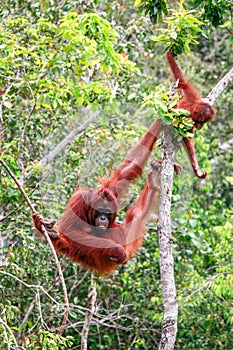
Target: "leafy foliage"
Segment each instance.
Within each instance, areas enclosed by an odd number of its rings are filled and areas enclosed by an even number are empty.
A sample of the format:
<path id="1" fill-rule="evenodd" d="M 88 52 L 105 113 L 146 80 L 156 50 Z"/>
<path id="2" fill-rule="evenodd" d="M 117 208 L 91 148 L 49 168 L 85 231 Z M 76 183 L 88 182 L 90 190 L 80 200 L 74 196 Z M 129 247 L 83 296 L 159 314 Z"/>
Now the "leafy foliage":
<path id="1" fill-rule="evenodd" d="M 172 16 L 167 19 L 166 18 L 163 22 L 167 24 L 167 29 L 162 28 L 158 29 L 164 33 L 152 39 L 154 41 L 167 43 L 167 47 L 170 51 L 176 55 L 178 55 L 184 52 L 190 53 L 190 44 L 198 44 L 198 41 L 194 38 L 196 38 L 197 34 L 201 32 L 199 26 L 203 24 L 203 23 L 193 16 L 193 11 L 186 11 L 184 7 L 180 4 L 179 10 L 172 9 L 171 12 Z"/>
<path id="2" fill-rule="evenodd" d="M 153 24 L 157 22 L 161 21 L 163 14 L 167 15 L 168 14 L 168 10 L 166 4 L 166 0 L 150 0 L 152 1 L 144 0 L 136 0 L 134 4 L 135 7 L 139 7 L 138 12 L 139 13 L 145 13 L 145 15 L 149 14 L 150 19 Z"/>
<path id="3" fill-rule="evenodd" d="M 188 127 L 185 117 L 172 115 L 172 120 L 168 119 L 168 109 L 173 108 L 166 95 L 166 89 L 154 88 L 159 84 L 165 85 L 172 79 L 164 61 L 164 41 L 151 41 L 155 28 L 146 17 L 139 16 L 132 1 L 119 2 L 70 0 L 61 2 L 47 0 L 33 1 L 3 1 L 0 10 L 1 21 L 0 90 L 1 155 L 21 182 L 38 210 L 46 216 L 58 219 L 77 184 L 96 187 L 100 177 L 109 175 L 158 114 L 166 116 L 163 122 L 185 124 L 180 129 Z M 199 162 L 208 172 L 208 176 L 203 182 L 193 178 L 185 152 L 180 149 L 176 159 L 184 168 L 184 172 L 174 179 L 172 210 L 176 284 L 179 301 L 179 330 L 176 347 L 189 350 L 222 349 L 233 349 L 232 332 L 232 155 L 232 95 L 229 87 L 218 99 L 216 121 L 199 131 L 195 141 Z M 0 245 L 0 343 L 3 350 L 17 346 L 26 349 L 46 348 L 50 349 L 78 347 L 85 314 L 90 274 L 68 260 L 60 258 L 70 300 L 69 326 L 60 338 L 57 334 L 64 312 L 64 299 L 56 269 L 49 247 L 35 237 L 31 223 L 31 214 L 15 185 L 2 167 L 0 173 L 1 228 Z M 97 310 L 89 332 L 88 347 L 94 349 L 158 348 L 163 312 L 159 266 L 159 253 L 156 228 L 156 215 L 153 214 L 143 248 L 127 265 L 121 267 L 112 278 L 104 280 L 98 278 Z M 192 45 L 192 54 L 183 57 L 182 68 L 204 97 L 231 66 L 230 22 L 226 22 L 230 3 L 226 1 L 227 8 L 223 14 L 224 25 L 208 32 L 209 39 L 199 36 L 200 45 Z M 45 169 L 37 163 L 74 129 L 82 124 L 89 116 L 86 105 L 100 111 L 99 117 Z M 135 200 L 145 181 L 145 176 L 132 188 L 127 205 Z M 203 20 L 205 0 L 191 16 Z M 185 3 L 187 14 L 193 7 L 193 0 Z M 124 217 L 124 208 L 117 218 L 121 222 Z M 134 67 L 140 66 L 141 74 Z M 153 151 L 158 156 L 159 148 Z M 190 23 L 186 23 L 191 34 Z M 166 45 L 172 41 L 171 36 Z"/>
<path id="4" fill-rule="evenodd" d="M 28 350 L 38 350 L 42 348 L 46 350 L 54 349 L 55 350 L 61 350 L 69 348 L 71 348 L 72 344 L 72 340 L 70 339 L 73 337 L 65 337 L 67 338 L 60 336 L 61 335 L 51 333 L 44 330 L 39 330 L 38 335 L 34 335 L 30 337 L 26 337 L 25 340 L 25 344 L 24 344 Z"/>
<path id="5" fill-rule="evenodd" d="M 183 137 L 193 137 L 193 134 L 189 132 L 194 124 L 192 120 L 188 117 L 190 113 L 187 110 L 175 108 L 178 100 L 178 96 L 176 96 L 171 99 L 169 97 L 165 92 L 164 86 L 158 86 L 149 95 L 145 97 L 141 109 L 146 108 L 144 107 L 154 108 L 156 117 L 161 120 L 164 125 L 172 125 L 177 133 Z"/>
<path id="6" fill-rule="evenodd" d="M 231 12 L 232 8 L 232 4 L 231 0 L 194 0 L 194 7 L 196 8 L 200 6 L 203 6 L 203 19 L 206 20 L 210 21 L 213 26 L 217 27 L 225 22 L 226 14 Z"/>

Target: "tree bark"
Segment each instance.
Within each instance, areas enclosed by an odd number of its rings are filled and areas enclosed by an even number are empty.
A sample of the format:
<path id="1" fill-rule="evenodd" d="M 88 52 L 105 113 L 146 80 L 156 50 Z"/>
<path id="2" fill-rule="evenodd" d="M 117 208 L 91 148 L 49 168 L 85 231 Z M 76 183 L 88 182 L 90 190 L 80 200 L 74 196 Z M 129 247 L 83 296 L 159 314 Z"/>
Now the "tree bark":
<path id="1" fill-rule="evenodd" d="M 172 247 L 171 219 L 170 214 L 171 206 L 172 190 L 174 171 L 174 159 L 177 147 L 173 142 L 171 127 L 165 127 L 163 132 L 162 149 L 162 159 L 163 159 L 161 172 L 160 193 L 158 220 L 159 250 L 160 248 L 160 270 L 162 286 L 162 291 L 164 303 L 164 316 L 162 326 L 162 332 L 159 346 L 159 350 L 170 350 L 174 349 L 176 339 L 177 329 L 178 305 L 176 295 L 176 290 L 174 274 L 174 263 Z"/>
<path id="2" fill-rule="evenodd" d="M 96 287 L 96 279 L 94 274 L 92 274 L 91 278 L 91 282 L 88 293 L 87 308 L 85 319 L 82 331 L 81 340 L 81 350 L 87 350 L 88 348 L 87 341 L 91 323 L 93 315 L 94 315 L 96 307 L 97 292 Z"/>
<path id="3" fill-rule="evenodd" d="M 227 87 L 233 80 L 233 67 L 216 85 L 209 94 L 204 100 L 205 100 L 212 105 L 213 105 L 215 101 L 219 96 Z"/>

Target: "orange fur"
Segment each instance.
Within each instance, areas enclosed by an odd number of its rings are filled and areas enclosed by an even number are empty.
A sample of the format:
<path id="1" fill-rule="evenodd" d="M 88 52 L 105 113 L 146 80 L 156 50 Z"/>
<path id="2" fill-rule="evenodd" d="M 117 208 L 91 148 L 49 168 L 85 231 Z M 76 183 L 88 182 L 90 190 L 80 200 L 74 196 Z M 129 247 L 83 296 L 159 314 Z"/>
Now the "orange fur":
<path id="1" fill-rule="evenodd" d="M 192 132 L 194 128 L 201 129 L 205 123 L 211 121 L 215 115 L 215 110 L 213 106 L 206 102 L 202 101 L 201 96 L 194 86 L 188 81 L 182 72 L 177 63 L 172 52 L 168 51 L 166 54 L 166 59 L 169 66 L 171 70 L 173 77 L 175 81 L 179 80 L 178 88 L 181 94 L 181 98 L 177 105 L 177 108 L 181 108 L 190 111 L 190 117 L 194 122 L 194 126 Z M 188 155 L 195 174 L 200 178 L 205 178 L 208 173 L 202 173 L 199 166 L 196 158 L 194 142 L 192 138 L 185 138 L 184 141 L 186 151 Z"/>
<path id="2" fill-rule="evenodd" d="M 59 238 L 52 239 L 53 244 L 57 252 L 64 254 L 74 261 L 93 271 L 97 271 L 101 274 L 105 275 L 111 273 L 120 264 L 126 263 L 130 257 L 136 253 L 137 249 L 141 246 L 143 239 L 143 235 L 146 229 L 144 222 L 154 200 L 156 189 L 152 188 L 148 182 L 146 184 L 134 206 L 126 212 L 126 216 L 125 220 L 121 225 L 116 222 L 116 213 L 119 207 L 118 203 L 122 196 L 124 196 L 130 184 L 134 182 L 141 174 L 161 130 L 161 124 L 158 119 L 152 125 L 138 144 L 129 151 L 125 159 L 111 176 L 109 180 L 104 182 L 99 189 L 95 191 L 88 188 L 78 188 L 71 197 L 58 226 L 53 226 L 53 229 L 59 234 Z M 103 229 L 95 226 L 94 216 L 97 208 L 102 205 L 107 206 L 111 213 L 111 218 L 107 228 Z M 38 233 L 41 233 L 41 223 L 45 223 L 38 213 L 33 215 L 34 225 Z"/>

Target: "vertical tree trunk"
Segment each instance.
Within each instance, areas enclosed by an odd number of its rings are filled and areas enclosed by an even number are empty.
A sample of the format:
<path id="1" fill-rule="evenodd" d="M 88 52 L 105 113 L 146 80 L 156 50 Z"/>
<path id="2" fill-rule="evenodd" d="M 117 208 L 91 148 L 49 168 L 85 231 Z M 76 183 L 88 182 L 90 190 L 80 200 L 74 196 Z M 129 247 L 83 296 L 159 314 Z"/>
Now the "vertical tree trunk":
<path id="1" fill-rule="evenodd" d="M 158 230 L 160 254 L 160 269 L 162 286 L 162 290 L 164 302 L 164 317 L 162 325 L 162 332 L 159 346 L 159 350 L 170 350 L 174 349 L 175 342 L 176 340 L 177 326 L 178 306 L 176 296 L 176 291 L 174 275 L 174 262 L 172 248 L 171 219 L 170 215 L 173 179 L 174 173 L 174 158 L 177 148 L 174 144 L 172 138 L 172 129 L 169 127 L 165 127 L 164 130 L 162 145 L 162 158 L 163 158 L 161 174 L 160 197 L 158 219 Z"/>
<path id="2" fill-rule="evenodd" d="M 87 350 L 88 348 L 87 342 L 88 340 L 88 336 L 91 324 L 91 321 L 94 313 L 95 313 L 97 293 L 96 288 L 96 278 L 94 274 L 92 272 L 91 278 L 91 282 L 89 287 L 87 305 L 87 309 L 85 317 L 85 319 L 82 331 L 81 340 L 81 350 Z"/>

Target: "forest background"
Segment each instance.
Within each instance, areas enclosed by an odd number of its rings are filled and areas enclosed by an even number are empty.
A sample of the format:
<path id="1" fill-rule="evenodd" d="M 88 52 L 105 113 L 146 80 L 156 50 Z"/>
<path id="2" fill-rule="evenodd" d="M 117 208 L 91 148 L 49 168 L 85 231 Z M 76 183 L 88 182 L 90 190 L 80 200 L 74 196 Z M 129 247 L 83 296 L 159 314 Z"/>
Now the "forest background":
<path id="1" fill-rule="evenodd" d="M 128 149 L 136 143 L 156 117 L 153 105 L 140 108 L 160 83 L 169 91 L 172 80 L 170 72 L 165 62 L 166 43 L 152 40 L 166 24 L 159 21 L 167 15 L 157 5 L 164 1 L 112 1 L 18 1 L 2 1 L 0 35 L 0 88 L 1 156 L 21 183 L 38 211 L 46 217 L 59 218 L 77 185 L 96 187 L 99 178 L 107 176 L 125 156 Z M 176 349 L 233 349 L 233 272 L 232 163 L 232 84 L 219 97 L 214 105 L 217 111 L 216 118 L 199 132 L 195 138 L 198 159 L 202 170 L 207 170 L 208 176 L 203 180 L 195 178 L 183 148 L 177 152 L 176 161 L 183 166 L 183 172 L 174 179 L 172 203 L 172 227 L 175 276 L 179 309 Z M 62 335 L 57 334 L 64 312 L 62 287 L 49 245 L 36 239 L 32 228 L 31 213 L 14 182 L 4 168 L 0 168 L 1 227 L 0 248 L 0 349 L 79 349 L 85 316 L 91 274 L 63 257 L 59 257 L 70 301 L 69 323 Z M 163 317 L 163 301 L 161 293 L 158 240 L 154 216 L 149 224 L 143 248 L 127 265 L 123 266 L 109 279 L 97 278 L 97 307 L 92 319 L 88 340 L 89 349 L 154 349 L 158 347 Z M 177 59 L 188 79 L 206 96 L 222 77 L 231 69 L 233 32 L 231 1 L 226 0 L 184 1 L 185 10 L 197 9 L 194 16 L 203 22 L 197 44 L 184 47 L 184 53 Z M 145 176 L 131 190 L 126 206 L 134 201 L 144 184 Z M 50 152 L 69 135 L 72 142 L 58 149 L 56 154 Z M 174 1 L 167 1 L 166 5 L 178 11 L 180 5 Z M 119 214 L 119 222 L 125 217 L 123 209 Z M 160 156 L 159 145 L 152 154 Z M 146 8 L 140 7 L 140 3 L 154 6 Z"/>

